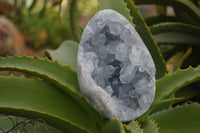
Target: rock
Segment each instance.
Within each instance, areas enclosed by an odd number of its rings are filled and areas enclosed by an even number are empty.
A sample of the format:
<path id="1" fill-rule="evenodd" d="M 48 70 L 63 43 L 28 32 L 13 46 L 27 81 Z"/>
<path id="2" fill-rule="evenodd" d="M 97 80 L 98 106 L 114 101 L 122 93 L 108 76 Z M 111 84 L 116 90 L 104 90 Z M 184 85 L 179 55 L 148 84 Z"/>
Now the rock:
<path id="1" fill-rule="evenodd" d="M 12 21 L 7 18 L 3 16 L 0 16 L 0 56 L 13 55 L 22 55 L 23 51 L 24 53 L 25 44 L 23 36 L 21 34 L 18 29 L 13 23 Z"/>
<path id="2" fill-rule="evenodd" d="M 148 50 L 138 34 L 132 25 L 128 21 L 125 17 L 115 11 L 108 9 L 98 12 L 89 22 L 84 31 L 80 43 L 79 47 L 77 64 L 78 78 L 81 91 L 83 95 L 86 99 L 99 113 L 108 118 L 115 117 L 123 122 L 132 120 L 138 117 L 147 111 L 153 101 L 155 94 L 155 66 L 152 58 Z"/>

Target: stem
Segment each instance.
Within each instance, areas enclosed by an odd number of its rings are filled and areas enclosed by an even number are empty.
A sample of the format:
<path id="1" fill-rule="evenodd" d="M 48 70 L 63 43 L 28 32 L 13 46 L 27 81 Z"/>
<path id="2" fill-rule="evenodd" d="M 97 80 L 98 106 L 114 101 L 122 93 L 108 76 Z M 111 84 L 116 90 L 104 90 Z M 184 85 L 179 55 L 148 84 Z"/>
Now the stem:
<path id="1" fill-rule="evenodd" d="M 78 31 L 76 20 L 75 15 L 76 17 L 75 13 L 76 15 L 76 6 L 77 0 L 70 0 L 69 3 L 70 7 L 69 8 L 69 13 L 70 25 L 74 39 L 78 42 L 80 41 L 80 37 Z"/>

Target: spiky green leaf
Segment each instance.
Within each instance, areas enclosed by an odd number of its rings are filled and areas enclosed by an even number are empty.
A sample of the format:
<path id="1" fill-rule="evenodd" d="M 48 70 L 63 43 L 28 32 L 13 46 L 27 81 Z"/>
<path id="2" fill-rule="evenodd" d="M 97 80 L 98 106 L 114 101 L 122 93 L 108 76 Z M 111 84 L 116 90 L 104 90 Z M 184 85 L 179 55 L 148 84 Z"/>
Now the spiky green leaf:
<path id="1" fill-rule="evenodd" d="M 34 79 L 28 79 L 24 77 L 13 77 L 15 76 L 8 77 L 4 77 L 0 76 L 0 113 L 4 113 L 4 114 L 20 116 L 30 118 L 42 119 L 52 126 L 65 132 L 77 132 L 77 133 L 81 132 L 85 133 L 92 132 L 100 132 L 100 128 L 104 123 L 103 118 L 97 113 L 95 115 L 87 110 L 81 105 L 82 103 L 77 102 L 74 98 L 68 95 L 59 89 L 55 86 L 51 85 L 48 83 Z"/>
<path id="2" fill-rule="evenodd" d="M 54 61 L 58 61 L 60 64 L 64 65 L 68 65 L 75 71 L 76 71 L 77 63 L 77 57 L 78 47 L 78 43 L 73 41 L 67 41 L 69 40 L 65 41 L 64 41 L 58 49 L 54 50 L 47 50 L 45 53 L 46 56 L 50 59 Z"/>
<path id="3" fill-rule="evenodd" d="M 166 33 L 161 33 L 154 35 L 155 38 L 158 43 L 163 44 L 194 44 L 196 45 L 200 43 L 200 38 L 197 36 L 183 33 L 179 34 L 180 33 L 170 32 L 164 32 Z"/>
<path id="4" fill-rule="evenodd" d="M 67 91 L 80 92 L 77 77 L 76 72 L 73 71 L 73 70 L 66 66 L 63 66 L 55 62 L 49 61 L 50 60 L 35 57 L 31 57 L 25 56 L 21 57 L 17 56 L 12 56 L 14 57 L 10 57 L 0 58 L 0 70 L 12 70 L 19 71 L 40 77 L 46 80 L 47 80 L 53 84 L 66 90 Z"/>
<path id="5" fill-rule="evenodd" d="M 200 129 L 200 109 L 200 105 L 198 104 L 193 104 L 191 105 L 187 105 L 179 106 L 172 108 L 156 113 L 155 113 L 148 117 L 152 119 L 153 119 L 158 123 L 159 131 L 162 133 L 190 133 L 188 132 L 195 133 L 199 133 Z"/>
<path id="6" fill-rule="evenodd" d="M 192 48 L 189 48 L 185 53 L 182 51 L 177 53 L 168 60 L 167 63 L 168 73 L 172 73 L 179 69 L 181 66 L 184 60 L 188 58 L 187 57 L 191 54 L 192 50 Z"/>
<path id="7" fill-rule="evenodd" d="M 125 125 L 125 130 L 126 128 L 127 132 L 134 133 L 143 133 L 143 129 L 140 128 L 140 124 L 138 123 L 139 122 L 134 120 L 129 123 L 130 124 Z"/>
<path id="8" fill-rule="evenodd" d="M 177 71 L 172 74 L 167 75 L 162 78 L 163 79 L 157 80 L 156 85 L 156 94 L 155 98 L 154 103 L 158 102 L 168 97 L 174 93 L 181 88 L 196 81 L 200 80 L 200 66 L 199 66 L 195 68 L 190 67 L 186 69 Z"/>
<path id="9" fill-rule="evenodd" d="M 73 71 L 68 67 L 61 66 L 61 65 L 55 62 L 52 62 L 46 59 L 35 58 L 23 56 L 24 57 L 12 57 L 0 58 L 0 70 L 11 70 L 20 71 L 40 77 L 52 84 L 58 87 L 58 89 L 63 90 L 66 94 L 71 96 L 75 99 L 72 99 L 80 104 L 78 105 L 82 107 L 90 114 L 94 116 L 91 116 L 97 119 L 97 120 L 102 118 L 101 117 L 85 100 L 74 88 L 76 88 L 77 91 L 79 86 L 78 83 L 76 73 Z"/>
<path id="10" fill-rule="evenodd" d="M 112 119 L 106 123 L 103 127 L 101 133 L 126 133 L 124 129 L 123 124 L 121 122 L 114 118 L 110 118 Z"/>
<path id="11" fill-rule="evenodd" d="M 200 35 L 200 27 L 188 24 L 181 23 L 175 22 L 164 22 L 166 23 L 161 23 L 151 26 L 150 29 L 153 35 L 154 34 L 166 32 L 168 31 L 169 32 L 173 31 L 176 32 L 185 32 L 189 34 L 193 34 Z"/>
<path id="12" fill-rule="evenodd" d="M 199 45 L 200 43 L 200 37 L 199 39 L 200 33 L 200 27 L 195 26 L 187 24 L 179 23 L 167 22 L 169 23 L 162 23 L 151 26 L 150 29 L 157 42 L 161 44 L 186 44 Z"/>
<path id="13" fill-rule="evenodd" d="M 182 98 L 173 98 L 174 93 L 183 87 L 187 85 L 197 81 L 200 80 L 200 66 L 199 66 L 195 68 L 190 67 L 186 69 L 177 71 L 172 74 L 165 75 L 164 77 L 156 81 L 156 92 L 154 100 L 148 111 L 138 118 L 139 121 L 143 121 L 147 116 L 149 114 L 153 111 L 154 112 L 156 112 L 166 108 L 167 107 L 171 106 L 170 105 L 169 103 L 175 101 L 180 101 L 184 99 Z M 163 104 L 165 104 L 165 106 L 160 106 Z"/>
<path id="14" fill-rule="evenodd" d="M 144 133 L 158 133 L 159 128 L 157 127 L 157 123 L 155 123 L 155 121 L 151 119 L 147 119 L 146 121 L 142 122 L 141 128 L 142 126 Z"/>

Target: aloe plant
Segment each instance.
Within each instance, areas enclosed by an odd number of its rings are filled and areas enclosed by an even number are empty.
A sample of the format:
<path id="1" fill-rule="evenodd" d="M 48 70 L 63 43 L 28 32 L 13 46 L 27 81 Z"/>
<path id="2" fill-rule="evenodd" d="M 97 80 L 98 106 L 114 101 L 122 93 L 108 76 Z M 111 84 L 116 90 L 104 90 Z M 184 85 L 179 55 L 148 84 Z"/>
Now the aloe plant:
<path id="1" fill-rule="evenodd" d="M 77 80 L 76 65 L 78 42 L 72 41 L 66 41 L 56 50 L 46 50 L 45 55 L 49 58 L 43 58 L 23 56 L 0 57 L 0 71 L 18 71 L 25 74 L 25 76 L 16 76 L 12 75 L 6 76 L 0 76 L 0 111 L 3 115 L 0 116 L 0 131 L 10 131 L 21 132 L 25 131 L 32 132 L 52 132 L 58 133 L 62 132 L 81 133 L 157 133 L 159 132 L 164 133 L 188 133 L 186 132 L 198 133 L 200 129 L 199 125 L 200 119 L 200 104 L 189 104 L 177 105 L 181 100 L 182 104 L 188 97 L 184 95 L 176 96 L 176 92 L 189 85 L 200 80 L 200 66 L 193 67 L 189 67 L 185 69 L 179 69 L 184 63 L 184 59 L 191 58 L 193 46 L 199 48 L 199 40 L 198 36 L 200 32 L 200 28 L 195 24 L 183 21 L 183 19 L 176 21 L 183 14 L 194 15 L 195 22 L 200 19 L 198 13 L 200 8 L 191 1 L 181 0 L 168 0 L 164 1 L 152 0 L 136 0 L 134 4 L 132 0 L 99 0 L 99 10 L 109 8 L 117 11 L 124 15 L 134 26 L 149 50 L 154 60 L 157 69 L 156 94 L 154 101 L 149 110 L 137 119 L 127 123 L 123 123 L 113 117 L 109 120 L 104 118 L 88 104 L 81 94 Z M 177 16 L 173 17 L 163 16 L 158 16 L 146 19 L 142 17 L 135 4 L 154 4 L 169 5 L 174 7 L 177 11 Z M 185 52 L 180 51 L 176 54 L 177 49 L 177 45 L 187 45 L 191 43 L 191 48 Z M 162 54 L 165 56 L 170 52 L 174 53 L 171 59 L 167 61 L 167 66 Z M 166 45 L 168 52 L 162 51 L 161 45 Z M 178 13 L 181 9 L 186 8 L 188 12 Z M 27 79 L 27 74 L 33 77 Z M 76 36 L 78 31 L 75 31 L 74 36 Z M 169 46 L 174 46 L 169 50 Z M 167 72 L 167 68 L 172 71 Z M 73 16 L 71 20 L 73 23 Z M 180 38 L 185 37 L 184 40 Z"/>

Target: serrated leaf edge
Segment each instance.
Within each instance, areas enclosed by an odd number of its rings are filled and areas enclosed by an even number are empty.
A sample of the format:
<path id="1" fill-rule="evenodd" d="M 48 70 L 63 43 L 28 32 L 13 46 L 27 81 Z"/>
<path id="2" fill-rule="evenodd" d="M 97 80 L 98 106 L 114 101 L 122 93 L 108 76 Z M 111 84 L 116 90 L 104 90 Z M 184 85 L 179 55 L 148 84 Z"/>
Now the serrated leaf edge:
<path id="1" fill-rule="evenodd" d="M 152 119 L 147 119 L 150 121 L 155 125 L 156 129 L 156 133 L 159 133 L 159 130 L 158 123 L 154 122 L 156 121 Z"/>
<path id="2" fill-rule="evenodd" d="M 191 83 L 195 82 L 195 80 L 199 78 L 200 81 L 200 75 L 197 75 L 197 76 L 189 80 L 187 80 L 181 84 L 176 86 L 175 86 L 173 90 L 163 95 L 160 99 L 160 100 L 164 99 L 168 96 L 175 92 L 180 88 L 185 86 Z M 178 69 L 179 73 L 180 72 L 188 69 Z M 196 66 L 196 70 L 197 69 L 200 69 L 200 64 L 197 68 Z M 192 69 L 190 68 L 195 69 L 195 68 L 194 68 L 190 66 L 187 68 L 189 68 Z M 170 74 L 165 76 L 168 76 L 174 74 L 174 73 Z"/>
<path id="3" fill-rule="evenodd" d="M 80 129 L 89 133 L 93 133 L 89 131 L 82 127 L 81 127 L 78 125 L 74 123 L 73 123 L 70 121 L 66 119 L 64 119 L 61 117 L 56 115 L 50 114 L 49 113 L 35 110 L 28 109 L 22 108 L 6 107 L 0 107 L 0 110 L 8 110 L 6 109 L 11 110 L 15 110 L 14 112 L 16 112 L 16 110 L 20 111 L 20 110 L 22 111 L 29 112 L 33 112 L 39 114 L 41 114 L 43 116 L 48 116 L 52 118 L 56 118 L 56 119 L 64 121 L 70 124 L 75 127 L 80 128 Z M 18 113 L 6 113 L 9 115 L 13 115 L 20 116 L 27 117 L 31 116 L 29 115 L 23 116 L 25 115 L 21 114 L 18 115 Z M 8 76 L 4 76 L 0 75 L 0 77 L 9 77 L 7 78 L 12 77 L 17 77 L 14 75 L 12 74 Z M 19 75 L 21 76 L 17 76 L 18 78 L 22 78 L 27 79 L 26 77 L 23 75 Z M 37 78 L 32 77 L 30 78 L 28 78 L 28 79 L 32 79 L 36 80 L 40 82 L 44 82 L 36 79 Z"/>
<path id="4" fill-rule="evenodd" d="M 150 116 L 152 116 L 156 114 L 159 114 L 165 112 L 170 111 L 174 109 L 178 109 L 182 108 L 186 106 L 188 107 L 189 106 L 200 106 L 200 104 L 195 103 L 191 104 L 185 103 L 187 104 L 182 105 L 178 105 L 175 107 L 171 107 L 167 109 L 163 109 L 162 111 L 156 112 L 151 114 Z M 151 119 L 150 117 L 149 119 Z M 148 117 L 149 117 L 149 116 L 148 115 Z"/>
<path id="5" fill-rule="evenodd" d="M 53 78 L 52 78 L 45 74 L 42 74 L 36 71 L 31 71 L 27 69 L 22 69 L 15 67 L 2 67 L 0 66 L 1 69 L 4 70 L 2 69 L 10 70 L 12 69 L 13 70 L 22 72 L 30 74 L 41 78 L 49 81 L 53 84 L 60 88 L 65 88 L 74 93 L 75 93 L 81 97 L 83 97 L 81 94 L 76 91 L 72 89 L 68 86 L 64 84 Z M 54 63 L 59 66 L 65 69 L 68 69 L 73 72 L 76 73 L 75 71 L 68 66 L 64 66 L 60 64 L 56 61 L 52 61 L 46 58 L 32 57 L 27 56 L 23 55 L 25 56 L 12 56 L 0 57 L 0 59 L 5 60 L 7 59 L 5 58 L 11 59 L 16 57 L 19 58 L 35 59 L 42 61 L 51 62 L 49 63 Z M 55 83 L 53 82 L 51 81 L 55 81 Z M 65 89 L 64 90 L 65 92 Z"/>

